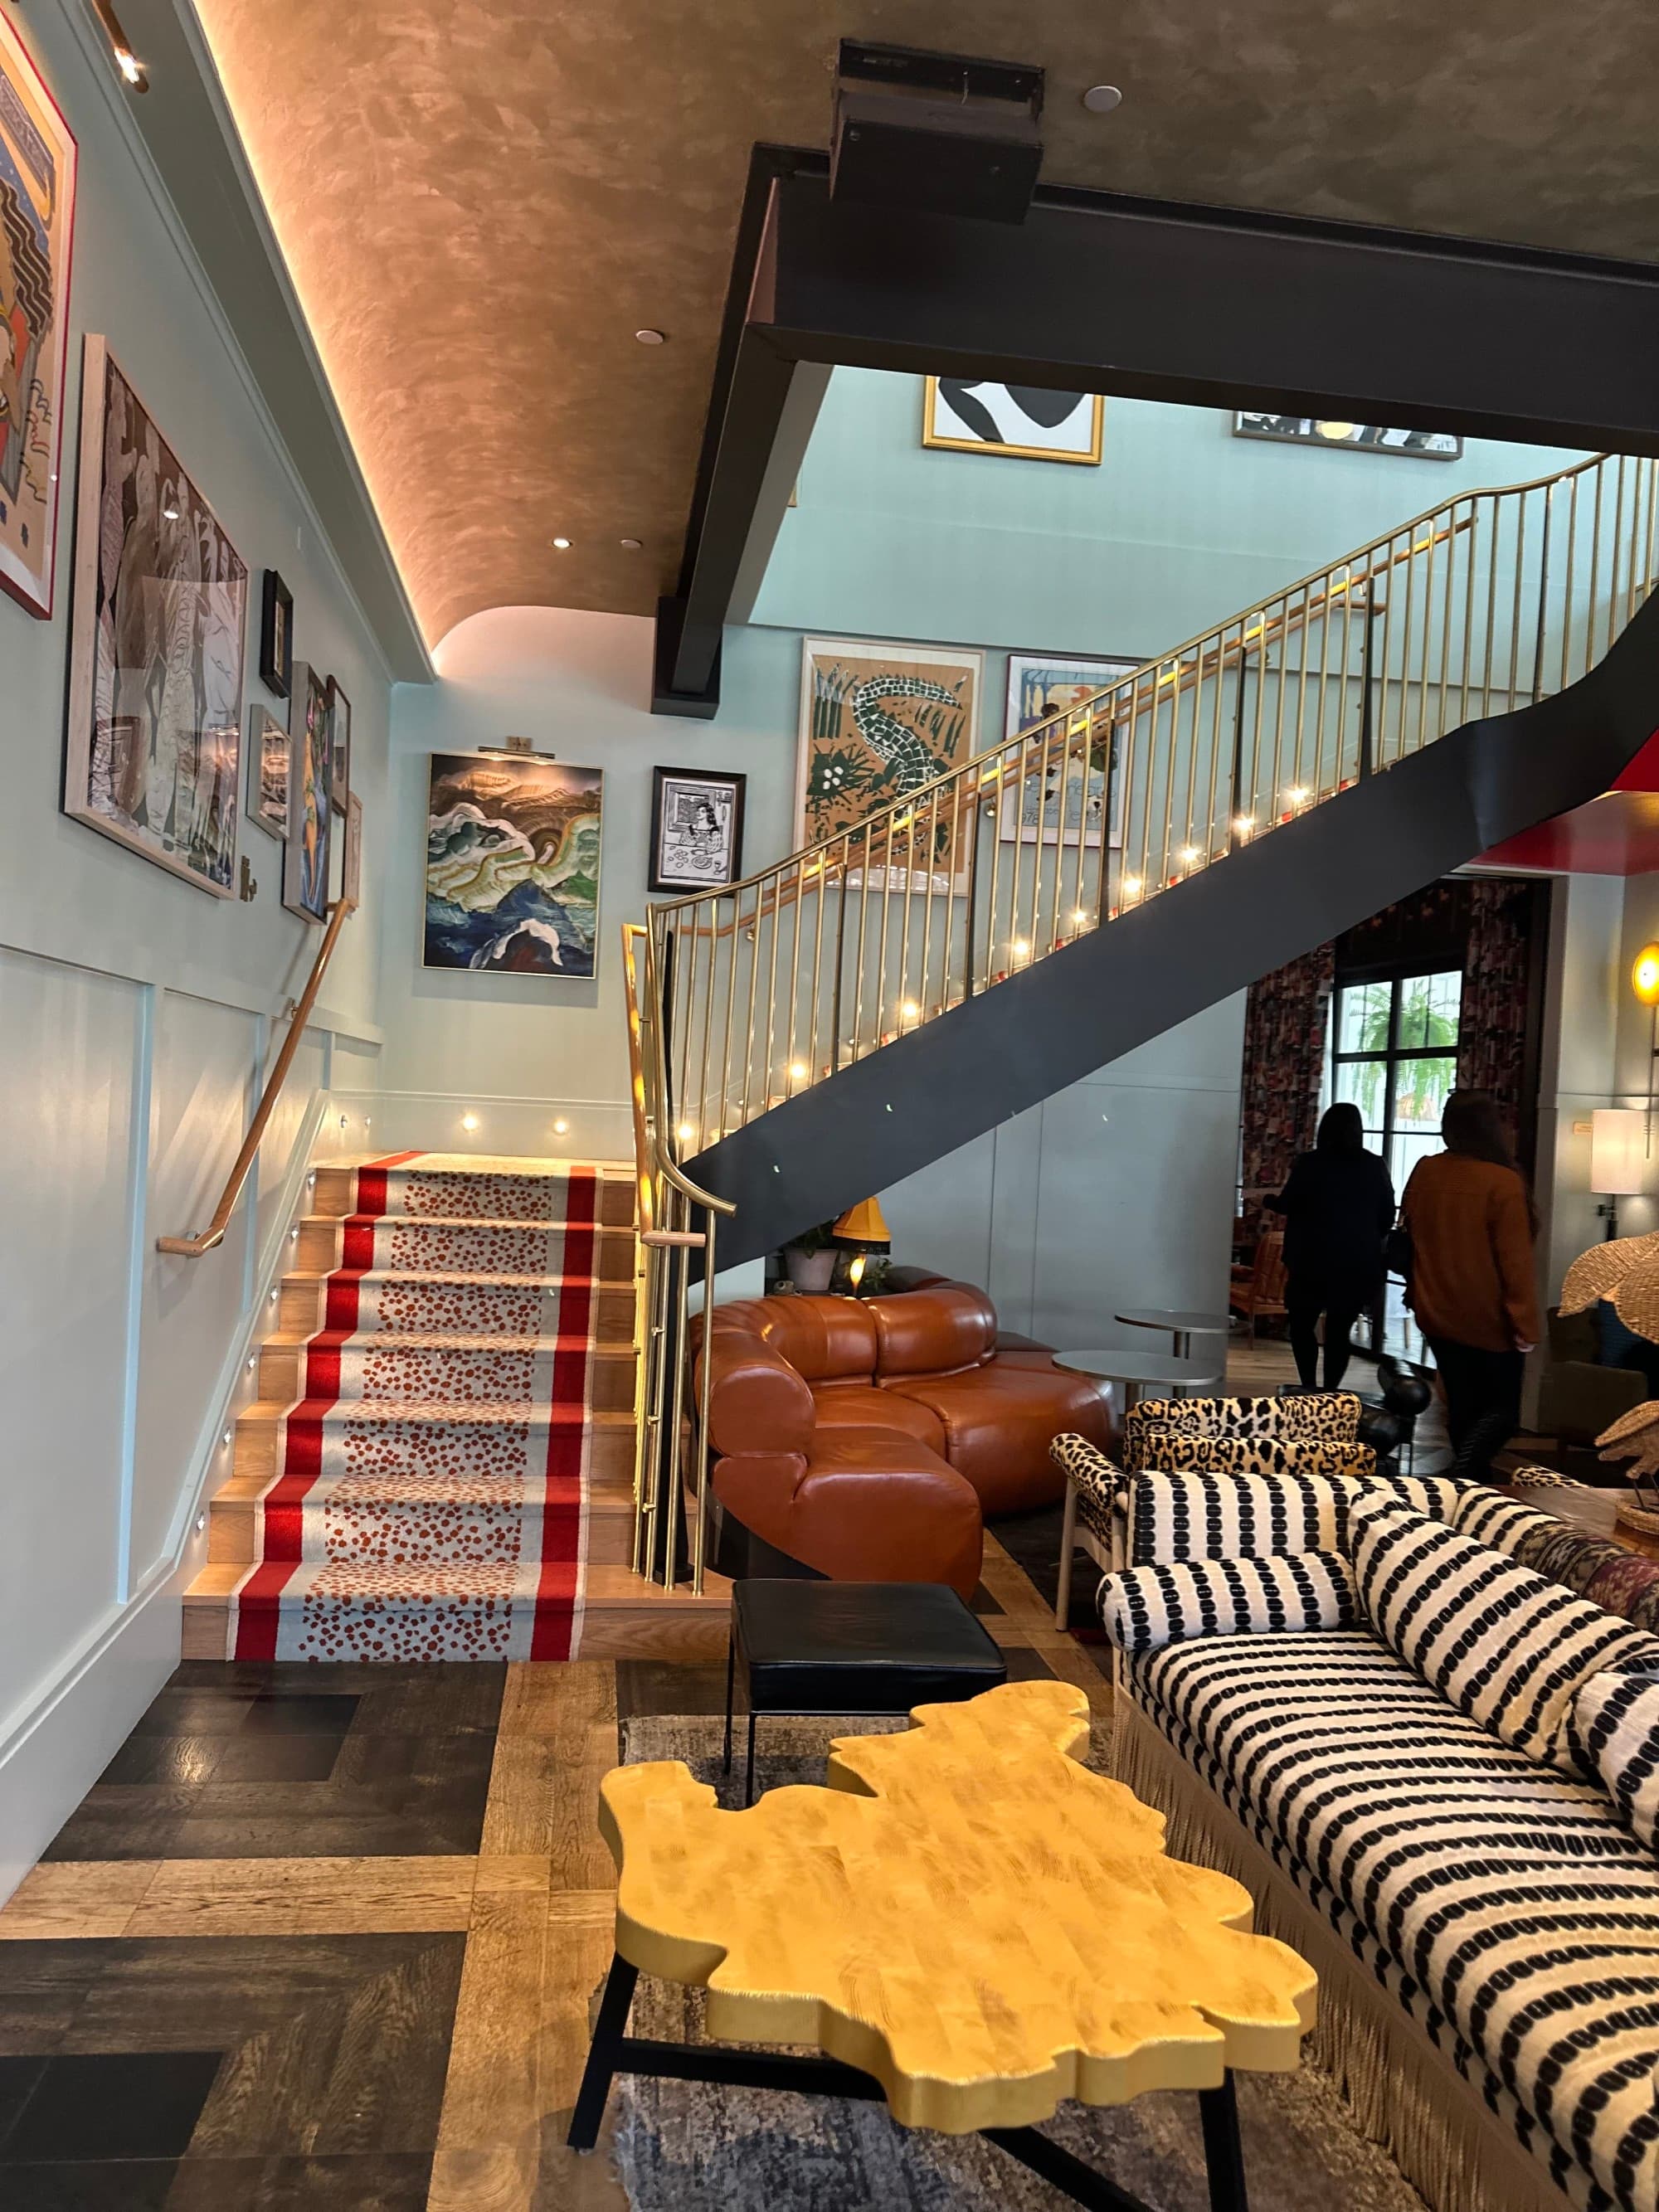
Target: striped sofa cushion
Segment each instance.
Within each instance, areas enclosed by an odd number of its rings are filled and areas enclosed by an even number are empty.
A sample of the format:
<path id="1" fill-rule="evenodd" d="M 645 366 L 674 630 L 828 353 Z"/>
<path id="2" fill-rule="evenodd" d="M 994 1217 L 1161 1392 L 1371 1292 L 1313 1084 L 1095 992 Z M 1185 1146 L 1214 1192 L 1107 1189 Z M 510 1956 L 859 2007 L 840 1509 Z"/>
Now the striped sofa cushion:
<path id="1" fill-rule="evenodd" d="M 1585 1771 L 1598 1775 L 1612 1800 L 1637 1837 L 1652 1849 L 1659 1837 L 1659 1678 L 1648 1672 L 1608 1670 L 1594 1675 L 1580 1686 L 1571 1706 L 1568 1729 L 1572 1747 Z"/>
<path id="2" fill-rule="evenodd" d="M 1559 1517 L 1530 1504 L 1516 1500 L 1481 1482 L 1467 1485 L 1448 1519 L 1451 1528 L 1480 1543 L 1514 1556 L 1519 1556 L 1522 1541 L 1543 1538 L 1558 1533 L 1563 1525 Z"/>
<path id="3" fill-rule="evenodd" d="M 1348 1549 L 1348 1512 L 1353 1500 L 1376 1494 L 1431 1512 L 1450 1512 L 1464 1486 L 1447 1480 L 1377 1476 L 1353 1481 L 1294 1473 L 1226 1474 L 1181 1472 L 1148 1472 L 1135 1478 L 1129 1491 L 1130 1563 L 1263 1556 L 1285 1552 Z"/>
<path id="4" fill-rule="evenodd" d="M 1156 1650 L 1182 1637 L 1350 1628 L 1359 1616 L 1352 1570 L 1342 1553 L 1313 1550 L 1261 1557 L 1146 1565 L 1104 1577 L 1098 1593 L 1099 1609 L 1108 1636 L 1121 1650 L 1133 1654 Z"/>
<path id="5" fill-rule="evenodd" d="M 1363 1629 L 1295 1638 L 1191 1638 L 1126 1662 L 1135 1701 L 1335 1929 L 1585 2212 L 1652 2212 L 1659 2190 L 1659 1864 L 1620 1822 L 1601 1789 L 1532 1761 L 1446 1704 Z"/>
<path id="6" fill-rule="evenodd" d="M 1579 1685 L 1601 1668 L 1659 1656 L 1656 1640 L 1487 1546 L 1398 1502 L 1368 1496 L 1350 1507 L 1352 1554 L 1363 1611 L 1383 1642 L 1435 1691 L 1529 1758 L 1575 1770 L 1577 1763 L 1565 1732 L 1569 1708 Z"/>

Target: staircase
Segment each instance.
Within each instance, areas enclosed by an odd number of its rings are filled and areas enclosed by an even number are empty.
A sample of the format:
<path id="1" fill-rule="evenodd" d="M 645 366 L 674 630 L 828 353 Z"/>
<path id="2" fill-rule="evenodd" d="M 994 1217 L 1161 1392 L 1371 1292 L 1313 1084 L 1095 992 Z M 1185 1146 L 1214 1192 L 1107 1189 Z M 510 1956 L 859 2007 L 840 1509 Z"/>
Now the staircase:
<path id="1" fill-rule="evenodd" d="M 310 1212 L 294 1227 L 293 1267 L 272 1294 L 276 1327 L 258 1351 L 258 1398 L 235 1423 L 230 1476 L 210 1504 L 208 1563 L 185 1596 L 184 1655 L 214 1658 L 416 1661 L 665 1655 L 702 1657 L 723 1648 L 727 1593 L 714 1577 L 698 1598 L 655 1589 L 632 1572 L 636 1395 L 635 1177 L 631 1165 L 413 1154 L 313 1171 Z"/>
<path id="2" fill-rule="evenodd" d="M 1659 463 L 1610 455 L 1524 485 L 1462 494 L 1161 656 L 1073 710 L 938 775 L 887 779 L 893 798 L 860 825 L 728 889 L 653 906 L 632 1018 L 639 1032 L 646 1175 L 672 1200 L 683 1234 L 720 1212 L 720 1264 L 740 1262 L 888 1185 L 1501 842 L 1605 790 L 1659 725 L 1659 611 L 1654 608 Z"/>

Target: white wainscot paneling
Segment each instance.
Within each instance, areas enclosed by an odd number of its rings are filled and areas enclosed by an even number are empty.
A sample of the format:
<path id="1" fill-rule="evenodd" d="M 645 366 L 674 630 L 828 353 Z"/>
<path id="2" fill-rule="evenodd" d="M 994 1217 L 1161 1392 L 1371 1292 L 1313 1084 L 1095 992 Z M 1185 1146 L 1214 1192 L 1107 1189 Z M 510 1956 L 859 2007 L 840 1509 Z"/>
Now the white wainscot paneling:
<path id="1" fill-rule="evenodd" d="M 289 1196 L 287 1171 L 295 1147 L 312 1125 L 319 1093 L 326 1080 L 328 1063 L 327 1038 L 313 1031 L 302 1037 L 271 1116 L 256 1165 L 258 1179 L 257 1252 L 262 1258 L 270 1249 L 270 1239 L 279 1229 Z M 285 1034 L 279 1024 L 270 1042 L 268 1058 L 274 1058 Z"/>
<path id="2" fill-rule="evenodd" d="M 6 1169 L 0 1179 L 0 1365 L 6 1413 L 0 1498 L 0 1729 L 27 1706 L 116 1601 L 123 1466 L 129 1232 L 128 1184 L 143 992 L 139 987 L 64 964 L 0 949 L 0 1125 L 6 1131 Z"/>
<path id="3" fill-rule="evenodd" d="M 155 1236 L 189 1234 L 204 1227 L 242 1139 L 250 1110 L 258 1024 L 255 1016 L 218 1004 L 170 993 L 162 995 L 155 1027 L 151 1157 L 141 1326 L 141 1362 L 131 1553 L 135 1583 L 159 1562 L 196 1455 L 204 1415 L 246 1303 L 250 1210 L 246 1200 L 237 1208 L 222 1246 L 198 1260 L 164 1256 L 153 1250 Z"/>

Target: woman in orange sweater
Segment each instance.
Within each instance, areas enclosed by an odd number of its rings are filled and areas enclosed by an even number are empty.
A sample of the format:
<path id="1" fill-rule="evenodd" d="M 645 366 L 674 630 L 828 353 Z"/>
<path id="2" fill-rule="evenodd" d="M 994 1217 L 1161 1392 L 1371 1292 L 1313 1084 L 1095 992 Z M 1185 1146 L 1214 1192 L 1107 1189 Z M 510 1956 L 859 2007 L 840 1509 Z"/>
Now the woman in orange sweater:
<path id="1" fill-rule="evenodd" d="M 1488 1480 L 1491 1460 L 1519 1426 L 1523 1359 L 1540 1338 L 1541 1323 L 1537 1298 L 1530 1199 L 1506 1141 L 1494 1100 L 1484 1091 L 1454 1091 L 1447 1100 L 1441 1123 L 1445 1152 L 1420 1161 L 1407 1185 L 1401 1211 L 1412 1251 L 1407 1299 L 1433 1354 L 1445 1391 L 1455 1476 Z"/>

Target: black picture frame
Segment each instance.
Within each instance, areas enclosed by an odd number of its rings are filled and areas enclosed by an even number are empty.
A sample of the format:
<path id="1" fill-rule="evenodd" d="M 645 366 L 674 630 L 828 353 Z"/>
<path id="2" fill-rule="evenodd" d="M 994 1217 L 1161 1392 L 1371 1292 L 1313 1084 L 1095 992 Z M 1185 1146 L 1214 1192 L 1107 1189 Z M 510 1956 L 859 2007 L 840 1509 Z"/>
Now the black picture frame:
<path id="1" fill-rule="evenodd" d="M 647 889 L 653 892 L 677 892 L 686 895 L 726 887 L 741 878 L 743 833 L 746 774 L 657 766 L 653 770 Z M 665 812 L 678 801 L 691 796 L 699 787 L 724 796 L 728 811 L 722 835 L 725 873 L 697 872 L 684 867 L 678 871 L 665 866 Z"/>
<path id="2" fill-rule="evenodd" d="M 350 790 L 351 702 L 332 674 L 326 680 L 326 690 L 330 750 L 330 793 L 331 808 L 343 816 L 347 806 Z"/>
<path id="3" fill-rule="evenodd" d="M 276 696 L 288 699 L 291 691 L 294 657 L 293 598 L 276 570 L 267 568 L 264 574 L 259 663 L 260 681 Z"/>

